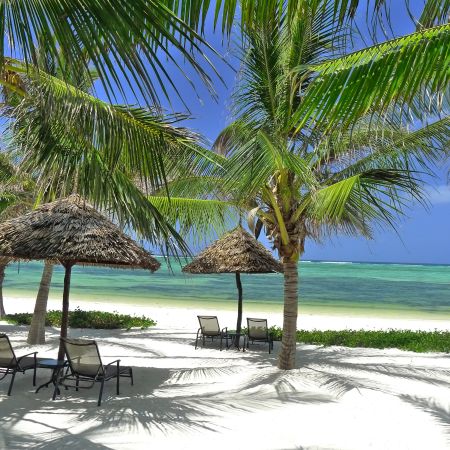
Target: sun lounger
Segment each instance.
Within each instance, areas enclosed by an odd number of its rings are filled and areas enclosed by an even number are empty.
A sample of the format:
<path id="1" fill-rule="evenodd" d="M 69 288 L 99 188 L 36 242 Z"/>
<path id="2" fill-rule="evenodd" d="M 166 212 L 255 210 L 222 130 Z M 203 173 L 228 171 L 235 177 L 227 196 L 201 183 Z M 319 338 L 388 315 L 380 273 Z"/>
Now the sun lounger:
<path id="1" fill-rule="evenodd" d="M 36 385 L 37 352 L 33 352 L 16 358 L 16 356 L 9 339 L 6 334 L 0 334 L 0 380 L 4 379 L 8 374 L 12 375 L 8 391 L 8 397 L 11 393 L 16 373 L 19 372 L 25 373 L 28 369 L 33 369 L 33 386 Z"/>
<path id="2" fill-rule="evenodd" d="M 247 346 L 248 349 L 249 347 L 250 340 L 252 343 L 257 342 L 264 342 L 268 343 L 269 347 L 269 354 L 273 348 L 273 341 L 268 329 L 267 320 L 265 319 L 251 318 L 247 318 L 247 332 L 245 337 Z M 245 348 L 245 341 L 244 346 Z"/>
<path id="3" fill-rule="evenodd" d="M 195 350 L 198 346 L 198 340 L 201 339 L 204 347 L 207 338 L 209 338 L 213 341 L 215 337 L 220 338 L 220 351 L 223 347 L 223 339 L 226 339 L 226 344 L 228 348 L 228 342 L 227 327 L 222 329 L 220 328 L 217 316 L 197 316 L 199 321 L 200 327 L 197 332 L 195 344 Z"/>
<path id="4" fill-rule="evenodd" d="M 73 339 L 67 339 L 61 338 L 70 369 L 64 375 L 61 371 L 58 377 L 53 396 L 53 401 L 60 391 L 59 387 L 75 388 L 77 392 L 79 388 L 92 388 L 97 382 L 100 383 L 100 390 L 98 400 L 98 407 L 101 403 L 103 390 L 105 381 L 116 378 L 116 392 L 119 396 L 119 383 L 120 377 L 124 377 L 131 378 L 131 383 L 133 386 L 133 376 L 132 367 L 120 366 L 120 360 L 116 360 L 106 365 L 103 365 L 96 341 L 91 340 Z"/>

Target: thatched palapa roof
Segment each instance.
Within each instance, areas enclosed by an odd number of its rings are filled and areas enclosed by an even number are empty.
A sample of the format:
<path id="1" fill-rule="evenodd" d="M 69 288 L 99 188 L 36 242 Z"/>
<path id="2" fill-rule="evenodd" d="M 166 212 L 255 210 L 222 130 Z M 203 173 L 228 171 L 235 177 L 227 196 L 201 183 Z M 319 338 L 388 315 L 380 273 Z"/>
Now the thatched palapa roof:
<path id="1" fill-rule="evenodd" d="M 5 221 L 0 224 L 0 257 L 9 257 L 16 260 L 48 260 L 63 263 L 75 263 L 85 265 L 101 265 L 117 267 L 139 268 L 148 269 L 154 271 L 160 267 L 160 263 L 109 220 L 90 205 L 83 199 L 77 195 L 72 195 L 67 198 L 42 205 L 34 210 L 16 218 Z"/>
<path id="2" fill-rule="evenodd" d="M 204 250 L 190 263 L 183 268 L 184 272 L 201 274 L 214 273 L 264 273 L 283 272 L 282 264 L 274 259 L 270 252 L 252 236 L 240 226 L 228 233 L 227 233 Z"/>

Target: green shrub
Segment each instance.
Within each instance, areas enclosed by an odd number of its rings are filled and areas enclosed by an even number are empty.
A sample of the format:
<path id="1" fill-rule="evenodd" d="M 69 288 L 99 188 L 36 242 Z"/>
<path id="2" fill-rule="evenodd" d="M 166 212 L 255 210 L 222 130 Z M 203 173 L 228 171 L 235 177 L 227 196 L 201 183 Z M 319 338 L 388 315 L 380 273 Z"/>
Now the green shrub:
<path id="1" fill-rule="evenodd" d="M 373 348 L 385 349 L 386 348 L 395 348 L 417 352 L 443 352 L 450 353 L 450 332 L 446 331 L 429 331 L 395 330 L 391 329 L 386 331 L 348 330 L 338 330 L 340 331 L 328 330 L 324 331 L 314 330 L 310 331 L 302 330 L 297 330 L 297 342 L 316 345 Z M 283 330 L 279 327 L 271 327 L 270 331 L 274 340 L 281 340 Z"/>
<path id="2" fill-rule="evenodd" d="M 78 308 L 69 312 L 69 327 L 76 328 L 111 329 L 129 329 L 133 327 L 147 328 L 156 325 L 156 321 L 144 316 L 139 317 L 128 315 L 98 311 L 84 311 Z M 32 313 L 18 313 L 16 314 L 10 314 L 6 315 L 5 320 L 10 323 L 18 325 L 31 325 Z M 52 310 L 47 312 L 46 319 L 46 326 L 51 326 L 60 327 L 62 312 L 57 310 Z"/>

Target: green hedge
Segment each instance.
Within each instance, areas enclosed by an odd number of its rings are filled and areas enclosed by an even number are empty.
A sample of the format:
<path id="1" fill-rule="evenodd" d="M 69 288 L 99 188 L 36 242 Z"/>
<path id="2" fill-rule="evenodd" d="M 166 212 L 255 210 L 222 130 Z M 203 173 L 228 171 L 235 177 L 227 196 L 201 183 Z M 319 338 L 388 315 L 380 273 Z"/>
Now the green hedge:
<path id="1" fill-rule="evenodd" d="M 297 330 L 297 342 L 316 345 L 373 348 L 385 349 L 386 348 L 395 348 L 417 352 L 450 352 L 450 332 L 446 331 L 433 331 L 391 330 L 385 331 L 347 330 L 334 331 L 332 330 L 321 331 L 317 330 L 308 331 L 302 330 Z M 282 335 L 282 331 L 280 327 L 271 327 L 270 330 L 274 340 L 281 340 Z"/>
<path id="2" fill-rule="evenodd" d="M 156 321 L 144 316 L 139 317 L 128 315 L 98 311 L 84 311 L 78 308 L 69 312 L 69 327 L 76 328 L 114 329 L 129 329 L 133 327 L 147 328 L 156 325 Z M 18 325 L 31 325 L 32 313 L 18 313 L 16 314 L 10 314 L 6 315 L 5 320 L 10 323 Z M 46 326 L 60 327 L 62 312 L 57 310 L 52 310 L 47 312 L 46 319 Z"/>

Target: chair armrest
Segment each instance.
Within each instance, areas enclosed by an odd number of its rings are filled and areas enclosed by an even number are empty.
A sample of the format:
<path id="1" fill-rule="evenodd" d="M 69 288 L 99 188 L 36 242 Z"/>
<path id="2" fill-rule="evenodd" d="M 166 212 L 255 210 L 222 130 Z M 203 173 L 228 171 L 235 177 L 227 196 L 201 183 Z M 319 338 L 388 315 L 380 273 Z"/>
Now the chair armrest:
<path id="1" fill-rule="evenodd" d="M 105 365 L 105 367 L 111 365 L 115 364 L 119 365 L 119 364 L 121 360 L 119 359 L 116 360 L 111 362 Z"/>
<path id="2" fill-rule="evenodd" d="M 226 335 L 227 333 L 227 327 L 224 327 L 221 331 L 221 333 Z"/>
<path id="3" fill-rule="evenodd" d="M 28 356 L 29 356 L 33 355 L 34 361 L 34 366 L 36 370 L 37 364 L 37 360 L 36 356 L 38 352 L 31 352 L 31 353 L 24 355 L 23 355 L 18 358 L 17 359 L 17 364 L 19 368 L 21 367 L 20 364 L 22 359 Z"/>
<path id="4" fill-rule="evenodd" d="M 31 352 L 31 353 L 23 355 L 17 358 L 17 362 L 18 362 L 22 359 L 29 356 L 33 355 L 34 359 L 36 359 L 36 356 L 38 352 Z"/>

